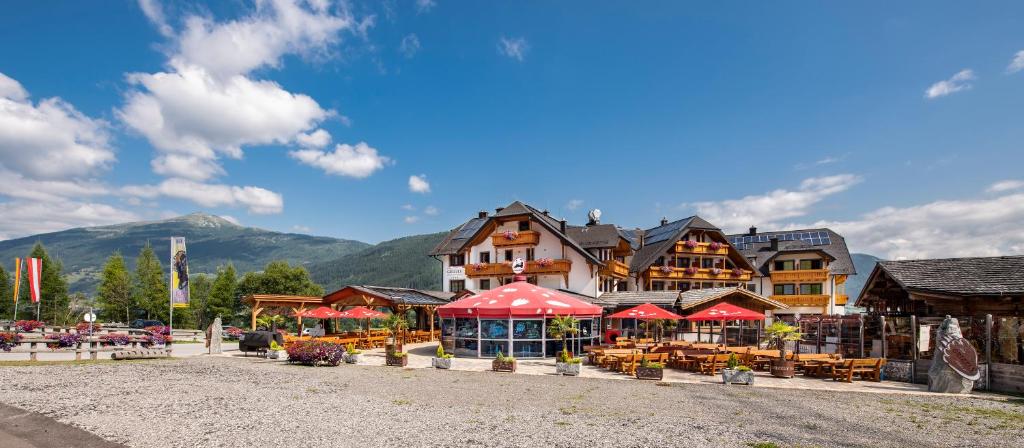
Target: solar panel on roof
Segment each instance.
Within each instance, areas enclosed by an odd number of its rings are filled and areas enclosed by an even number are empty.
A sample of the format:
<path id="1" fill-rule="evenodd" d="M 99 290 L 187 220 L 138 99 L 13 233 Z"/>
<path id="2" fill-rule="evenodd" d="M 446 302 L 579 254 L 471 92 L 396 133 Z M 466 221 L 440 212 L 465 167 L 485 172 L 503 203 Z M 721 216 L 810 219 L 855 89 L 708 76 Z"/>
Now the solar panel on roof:
<path id="1" fill-rule="evenodd" d="M 482 227 L 486 220 L 478 218 L 472 220 L 465 225 L 457 234 L 454 239 L 466 239 L 470 238 Z"/>
<path id="2" fill-rule="evenodd" d="M 667 240 L 684 227 L 689 221 L 675 221 L 677 222 L 670 223 L 653 230 L 645 239 L 647 243 L 658 243 Z"/>

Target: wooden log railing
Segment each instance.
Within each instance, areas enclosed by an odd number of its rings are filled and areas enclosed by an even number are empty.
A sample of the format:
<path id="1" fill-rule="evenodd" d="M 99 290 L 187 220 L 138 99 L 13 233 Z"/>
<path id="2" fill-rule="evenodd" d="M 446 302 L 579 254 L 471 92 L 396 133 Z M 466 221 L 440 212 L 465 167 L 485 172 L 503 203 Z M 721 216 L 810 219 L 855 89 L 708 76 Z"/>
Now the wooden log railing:
<path id="1" fill-rule="evenodd" d="M 129 335 L 129 344 L 121 346 L 103 346 L 103 339 L 99 336 L 86 336 L 74 347 L 50 349 L 47 345 L 57 342 L 51 339 L 46 339 L 44 333 L 21 333 L 21 341 L 9 352 L 0 351 L 0 354 L 29 354 L 29 361 L 38 361 L 38 353 L 75 353 L 75 361 L 81 361 L 84 354 L 88 354 L 90 360 L 97 360 L 99 353 L 115 352 L 128 349 L 137 349 L 146 341 L 144 336 Z M 173 339 L 166 342 L 163 348 L 169 358 L 172 353 Z"/>

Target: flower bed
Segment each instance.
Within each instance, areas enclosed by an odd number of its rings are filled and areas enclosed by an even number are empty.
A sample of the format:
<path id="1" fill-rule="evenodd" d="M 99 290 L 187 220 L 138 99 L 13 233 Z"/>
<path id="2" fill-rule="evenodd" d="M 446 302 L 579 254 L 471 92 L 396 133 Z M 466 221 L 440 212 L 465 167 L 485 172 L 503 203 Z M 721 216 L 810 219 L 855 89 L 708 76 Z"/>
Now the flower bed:
<path id="1" fill-rule="evenodd" d="M 173 340 L 170 334 L 172 330 L 167 326 L 152 326 L 144 328 L 151 334 L 148 336 L 143 336 L 142 347 L 150 347 L 156 345 L 165 345 Z"/>
<path id="2" fill-rule="evenodd" d="M 90 333 L 90 332 L 94 333 L 100 330 L 103 327 L 98 323 L 81 322 L 76 325 L 76 331 L 79 333 Z"/>
<path id="3" fill-rule="evenodd" d="M 11 332 L 0 332 L 0 351 L 10 352 L 12 348 L 20 343 L 22 338 L 19 334 Z"/>
<path id="4" fill-rule="evenodd" d="M 537 265 L 541 267 L 549 267 L 553 265 L 554 265 L 554 260 L 550 258 L 541 258 L 537 260 Z"/>
<path id="5" fill-rule="evenodd" d="M 297 341 L 289 345 L 286 350 L 288 354 L 288 362 L 312 366 L 336 366 L 340 364 L 346 351 L 342 344 L 324 341 L 314 340 Z"/>
<path id="6" fill-rule="evenodd" d="M 21 332 L 31 332 L 37 329 L 45 327 L 45 322 L 35 320 L 20 320 L 15 322 L 15 327 L 16 331 Z"/>
<path id="7" fill-rule="evenodd" d="M 224 335 L 226 339 L 231 339 L 238 340 L 244 332 L 241 328 L 234 327 L 230 327 L 225 331 Z"/>
<path id="8" fill-rule="evenodd" d="M 77 333 L 60 333 L 58 334 L 52 334 L 46 335 L 46 339 L 53 342 L 46 342 L 47 347 L 51 349 L 70 348 L 75 347 L 82 342 L 82 336 Z"/>
<path id="9" fill-rule="evenodd" d="M 519 237 L 519 233 L 517 231 L 511 230 L 504 230 L 503 235 L 506 239 L 507 240 L 511 241 L 515 240 Z"/>
<path id="10" fill-rule="evenodd" d="M 110 346 L 125 346 L 131 343 L 131 339 L 128 334 L 120 333 L 110 333 L 100 337 L 100 340 L 103 345 Z"/>

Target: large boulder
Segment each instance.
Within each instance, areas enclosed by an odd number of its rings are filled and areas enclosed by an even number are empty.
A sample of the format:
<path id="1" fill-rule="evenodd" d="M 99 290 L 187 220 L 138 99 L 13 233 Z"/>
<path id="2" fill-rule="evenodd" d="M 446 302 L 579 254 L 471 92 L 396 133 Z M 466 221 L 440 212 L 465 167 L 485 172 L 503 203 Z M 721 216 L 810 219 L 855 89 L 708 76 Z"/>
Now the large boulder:
<path id="1" fill-rule="evenodd" d="M 971 393 L 975 382 L 981 377 L 977 353 L 973 346 L 963 337 L 957 320 L 947 315 L 937 332 L 936 348 L 928 374 L 928 389 L 933 392 L 948 393 Z"/>
<path id="2" fill-rule="evenodd" d="M 206 333 L 207 339 L 206 344 L 209 350 L 209 354 L 222 354 L 222 343 L 223 339 L 222 330 L 222 321 L 220 317 L 216 317 L 208 328 Z"/>

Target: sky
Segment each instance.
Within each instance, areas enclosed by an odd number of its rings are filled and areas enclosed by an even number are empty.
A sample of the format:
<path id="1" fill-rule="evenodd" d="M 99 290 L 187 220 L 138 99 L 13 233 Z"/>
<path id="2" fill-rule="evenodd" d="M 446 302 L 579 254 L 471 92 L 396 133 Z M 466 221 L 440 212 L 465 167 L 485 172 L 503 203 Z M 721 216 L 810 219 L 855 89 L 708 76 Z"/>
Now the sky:
<path id="1" fill-rule="evenodd" d="M 601 208 L 603 221 L 634 229 L 698 214 L 728 232 L 828 227 L 844 235 L 852 250 L 891 259 L 1024 254 L 1024 2 L 894 2 L 490 2 L 435 0 L 348 2 L 285 0 L 166 3 L 122 1 L 62 3 L 11 1 L 0 7 L 0 230 L 0 240 L 82 226 L 160 219 L 202 210 L 248 226 L 377 242 L 407 235 L 449 230 L 477 213 L 520 200 L 580 224 L 589 209 Z"/>

